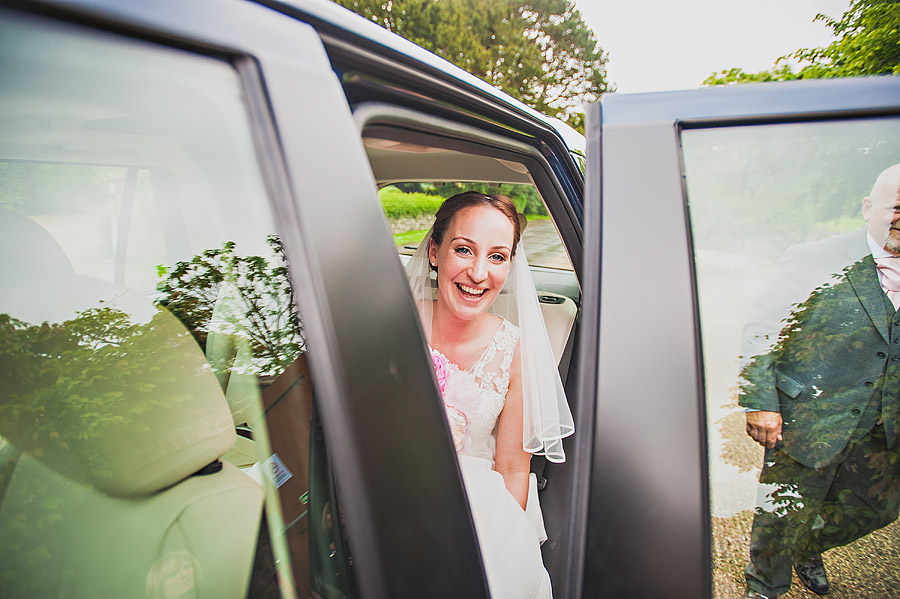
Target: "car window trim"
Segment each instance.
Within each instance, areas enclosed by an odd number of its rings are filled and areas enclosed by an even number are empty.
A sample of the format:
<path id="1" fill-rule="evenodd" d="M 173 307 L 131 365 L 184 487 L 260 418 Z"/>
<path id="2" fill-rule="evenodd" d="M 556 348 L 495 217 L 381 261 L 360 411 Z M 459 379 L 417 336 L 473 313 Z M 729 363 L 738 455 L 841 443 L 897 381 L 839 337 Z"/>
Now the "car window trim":
<path id="1" fill-rule="evenodd" d="M 583 269 L 583 230 L 581 222 L 572 207 L 560 181 L 545 155 L 538 149 L 540 142 L 533 137 L 533 145 L 457 122 L 413 110 L 379 102 L 368 102 L 357 105 L 353 113 L 361 136 L 365 136 L 384 127 L 396 130 L 403 130 L 433 138 L 441 143 L 435 145 L 463 152 L 494 156 L 501 152 L 508 153 L 512 159 L 520 158 L 525 164 L 554 221 L 571 260 L 576 276 L 580 280 Z"/>

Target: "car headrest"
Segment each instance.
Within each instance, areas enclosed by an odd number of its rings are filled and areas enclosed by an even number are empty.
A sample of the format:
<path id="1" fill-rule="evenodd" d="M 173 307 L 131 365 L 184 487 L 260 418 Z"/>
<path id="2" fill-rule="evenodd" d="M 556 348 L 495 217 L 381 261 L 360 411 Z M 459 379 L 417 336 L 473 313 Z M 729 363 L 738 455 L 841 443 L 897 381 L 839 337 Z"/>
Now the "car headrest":
<path id="1" fill-rule="evenodd" d="M 121 497 L 149 495 L 185 479 L 225 454 L 235 441 L 234 425 L 223 392 L 197 343 L 185 327 L 166 308 L 160 308 L 147 324 L 131 324 L 115 343 L 78 344 L 61 357 L 67 361 L 54 373 L 55 381 L 40 381 L 44 357 L 35 352 L 21 356 L 24 374 L 0 394 L 0 435 L 70 479 L 89 484 L 108 495 Z M 124 313 L 101 307 L 91 316 L 112 323 Z"/>
<path id="2" fill-rule="evenodd" d="M 109 285 L 77 274 L 72 263 L 60 244 L 44 227 L 27 216 L 6 210 L 0 210 L 0 278 L 5 282 L 0 288 L 0 312 L 28 322 L 39 323 L 44 321 L 59 322 L 73 317 L 80 311 L 94 306 L 103 295 L 108 295 Z"/>

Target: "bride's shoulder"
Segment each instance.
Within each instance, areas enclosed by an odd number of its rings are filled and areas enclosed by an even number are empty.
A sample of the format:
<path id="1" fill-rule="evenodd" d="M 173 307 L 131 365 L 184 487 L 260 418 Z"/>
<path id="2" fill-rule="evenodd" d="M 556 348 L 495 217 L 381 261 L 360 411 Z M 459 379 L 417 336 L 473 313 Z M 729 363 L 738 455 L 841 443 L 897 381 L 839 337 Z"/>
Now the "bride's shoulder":
<path id="1" fill-rule="evenodd" d="M 494 326 L 495 334 L 501 334 L 518 338 L 520 332 L 520 328 L 504 317 L 499 315 L 492 315 L 496 320 Z"/>
<path id="2" fill-rule="evenodd" d="M 492 337 L 491 343 L 504 354 L 509 354 L 513 351 L 518 349 L 520 337 L 520 328 L 510 321 L 500 316 L 496 316 L 497 319 Z"/>

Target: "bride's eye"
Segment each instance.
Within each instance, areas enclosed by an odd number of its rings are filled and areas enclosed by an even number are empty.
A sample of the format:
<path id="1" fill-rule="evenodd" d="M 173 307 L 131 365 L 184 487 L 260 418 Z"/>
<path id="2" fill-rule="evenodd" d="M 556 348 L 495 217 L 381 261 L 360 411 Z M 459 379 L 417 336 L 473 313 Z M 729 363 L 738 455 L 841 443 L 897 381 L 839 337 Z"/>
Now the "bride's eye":
<path id="1" fill-rule="evenodd" d="M 471 251 L 468 247 L 462 246 L 455 248 L 456 253 L 460 254 L 461 255 L 471 255 Z"/>
<path id="2" fill-rule="evenodd" d="M 490 255 L 490 259 L 496 262 L 501 263 L 506 261 L 506 256 L 500 253 L 495 253 Z"/>

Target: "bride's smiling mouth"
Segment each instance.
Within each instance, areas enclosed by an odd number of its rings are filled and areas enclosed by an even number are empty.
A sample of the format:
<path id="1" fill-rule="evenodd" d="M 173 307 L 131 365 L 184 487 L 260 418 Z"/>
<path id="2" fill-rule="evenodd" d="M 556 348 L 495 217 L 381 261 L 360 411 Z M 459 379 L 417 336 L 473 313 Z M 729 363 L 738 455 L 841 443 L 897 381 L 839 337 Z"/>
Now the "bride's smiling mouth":
<path id="1" fill-rule="evenodd" d="M 477 299 L 481 297 L 487 289 L 481 289 L 467 286 L 459 283 L 454 283 L 463 296 L 469 299 Z"/>

